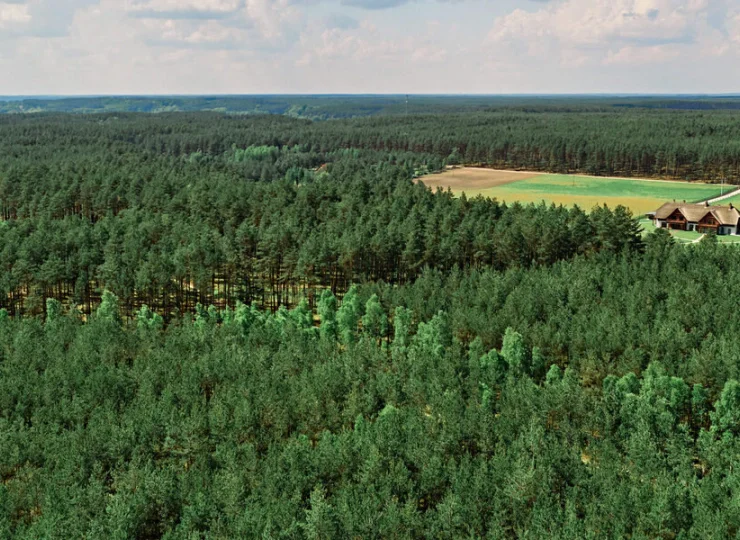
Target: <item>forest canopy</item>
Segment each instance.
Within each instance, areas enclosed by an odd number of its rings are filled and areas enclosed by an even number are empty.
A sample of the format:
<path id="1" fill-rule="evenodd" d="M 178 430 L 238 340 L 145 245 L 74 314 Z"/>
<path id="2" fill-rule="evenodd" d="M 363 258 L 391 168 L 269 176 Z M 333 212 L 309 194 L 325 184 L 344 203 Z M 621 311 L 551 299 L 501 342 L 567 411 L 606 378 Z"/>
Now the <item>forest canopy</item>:
<path id="1" fill-rule="evenodd" d="M 416 179 L 454 162 L 542 171 L 740 181 L 737 114 L 729 110 L 666 110 L 644 106 L 510 107 L 314 120 L 287 114 L 233 115 L 215 112 L 2 115 L 0 128 L 0 538 L 666 538 L 728 538 L 740 534 L 738 463 L 740 452 L 740 250 L 709 235 L 694 245 L 678 245 L 665 229 L 646 233 L 626 208 L 517 205 L 429 190 Z"/>

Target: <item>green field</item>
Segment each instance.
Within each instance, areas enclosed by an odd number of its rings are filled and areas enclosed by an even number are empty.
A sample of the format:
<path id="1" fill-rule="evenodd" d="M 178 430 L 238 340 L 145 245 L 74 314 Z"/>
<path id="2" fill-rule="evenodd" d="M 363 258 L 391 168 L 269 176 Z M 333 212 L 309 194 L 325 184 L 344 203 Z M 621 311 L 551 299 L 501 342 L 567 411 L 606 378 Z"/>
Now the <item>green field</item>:
<path id="1" fill-rule="evenodd" d="M 691 243 L 700 239 L 703 235 L 696 232 L 690 231 L 669 230 L 670 233 L 679 244 Z M 656 228 L 653 224 L 652 220 L 645 218 L 639 219 L 639 223 L 643 230 L 642 232 L 643 238 L 649 234 L 656 230 Z"/>
<path id="2" fill-rule="evenodd" d="M 694 231 L 671 230 L 670 232 L 675 239 L 680 243 L 689 243 L 697 241 L 704 235 Z"/>
<path id="3" fill-rule="evenodd" d="M 676 240 L 678 244 L 686 244 L 696 242 L 702 238 L 703 234 L 692 231 L 669 230 L 671 234 Z M 643 218 L 638 221 L 643 229 L 643 237 L 655 230 L 655 227 L 651 220 Z M 735 244 L 740 243 L 740 236 L 732 235 L 717 236 L 718 243 Z"/>
<path id="4" fill-rule="evenodd" d="M 737 207 L 740 207 L 740 195 L 735 195 L 735 196 L 725 199 L 720 202 L 716 203 L 718 204 L 725 205 L 732 204 Z"/>
<path id="5" fill-rule="evenodd" d="M 635 213 L 644 213 L 655 209 L 667 201 L 674 200 L 684 200 L 691 202 L 704 199 L 719 193 L 719 187 L 714 185 L 627 179 L 618 179 L 548 174 L 488 189 L 486 195 L 508 201 L 533 202 L 544 201 L 567 205 L 577 204 L 586 209 L 605 203 L 612 207 L 621 204 L 630 208 Z"/>
<path id="6" fill-rule="evenodd" d="M 693 202 L 706 199 L 720 194 L 720 186 L 713 184 L 637 179 L 628 179 L 551 174 L 521 173 L 520 179 L 508 171 L 486 171 L 488 182 L 481 178 L 482 171 L 478 168 L 475 180 L 471 180 L 471 169 L 452 170 L 421 179 L 427 184 L 450 188 L 456 194 L 465 193 L 468 197 L 481 195 L 509 203 L 518 202 L 525 203 L 545 201 L 568 206 L 577 205 L 587 210 L 597 205 L 606 204 L 613 208 L 620 204 L 629 208 L 637 215 L 654 210 L 664 203 L 671 200 Z"/>

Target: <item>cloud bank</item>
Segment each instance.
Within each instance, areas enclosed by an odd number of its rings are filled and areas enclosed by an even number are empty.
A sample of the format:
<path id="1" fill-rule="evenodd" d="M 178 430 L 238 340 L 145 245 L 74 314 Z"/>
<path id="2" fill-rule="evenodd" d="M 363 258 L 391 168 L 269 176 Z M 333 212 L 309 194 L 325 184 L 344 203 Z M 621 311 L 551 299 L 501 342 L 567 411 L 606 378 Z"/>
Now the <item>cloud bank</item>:
<path id="1" fill-rule="evenodd" d="M 7 75 L 1 94 L 357 92 L 549 93 L 554 92 L 740 92 L 740 71 L 733 68 L 740 60 L 740 4 L 735 0 L 516 0 L 444 2 L 429 0 L 0 0 L 0 66 Z"/>

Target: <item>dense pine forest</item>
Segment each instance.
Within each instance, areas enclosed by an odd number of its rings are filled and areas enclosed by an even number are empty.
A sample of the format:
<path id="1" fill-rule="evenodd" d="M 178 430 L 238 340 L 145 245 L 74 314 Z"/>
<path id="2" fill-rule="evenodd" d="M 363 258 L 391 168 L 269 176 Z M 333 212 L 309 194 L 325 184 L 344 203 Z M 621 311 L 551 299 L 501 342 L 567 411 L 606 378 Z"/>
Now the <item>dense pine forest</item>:
<path id="1" fill-rule="evenodd" d="M 1 115 L 0 120 L 0 538 L 604 538 L 721 539 L 740 535 L 740 310 L 740 250 L 708 236 L 695 245 L 677 245 L 664 229 L 645 234 L 624 207 L 587 209 L 513 204 L 430 191 L 415 179 L 456 163 L 549 171 L 740 182 L 740 116 L 730 110 L 675 110 L 664 102 L 584 103 L 572 110 L 551 104 L 485 107 L 473 101 L 430 112 L 347 116 L 317 121 L 291 114 L 233 115 L 214 112 Z"/>
<path id="2" fill-rule="evenodd" d="M 368 118 L 314 122 L 280 116 L 243 117 L 211 113 L 0 116 L 0 239 L 2 272 L 0 305 L 13 314 L 43 313 L 46 298 L 52 297 L 90 313 L 105 288 L 117 294 L 128 317 L 144 303 L 165 315 L 190 311 L 197 302 L 222 308 L 239 300 L 273 309 L 307 298 L 313 309 L 317 291 L 329 287 L 340 296 L 350 283 L 370 280 L 399 285 L 413 280 L 425 266 L 445 271 L 549 264 L 578 254 L 636 248 L 636 227 L 624 209 L 582 209 L 506 207 L 496 201 L 459 199 L 424 189 L 414 178 L 452 163 L 476 163 L 517 168 L 627 175 L 701 178 L 721 177 L 740 182 L 740 127 L 736 115 L 726 112 L 626 112 L 612 113 L 542 113 L 508 112 Z"/>

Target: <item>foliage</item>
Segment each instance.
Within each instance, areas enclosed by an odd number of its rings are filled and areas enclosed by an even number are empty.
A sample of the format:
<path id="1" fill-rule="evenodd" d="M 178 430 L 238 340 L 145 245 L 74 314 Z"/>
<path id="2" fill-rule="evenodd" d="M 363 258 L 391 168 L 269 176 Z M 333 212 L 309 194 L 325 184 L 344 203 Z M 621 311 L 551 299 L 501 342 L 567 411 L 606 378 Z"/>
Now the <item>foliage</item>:
<path id="1" fill-rule="evenodd" d="M 427 190 L 412 179 L 421 170 L 439 170 L 448 157 L 505 165 L 694 176 L 737 170 L 733 113 L 616 112 L 601 102 L 602 112 L 479 110 L 475 113 L 364 118 L 317 123 L 283 116 L 240 117 L 207 113 L 153 116 L 131 114 L 0 116 L 0 525 L 1 538 L 480 538 L 722 538 L 738 536 L 740 388 L 738 286 L 740 282 L 740 251 L 711 239 L 685 247 L 661 230 L 645 235 L 627 209 L 508 205 Z M 306 114 L 309 106 L 295 101 L 287 114 Z"/>
<path id="2" fill-rule="evenodd" d="M 293 537 L 334 538 L 395 535 L 428 537 L 544 535 L 557 538 L 586 537 L 594 531 L 614 537 L 725 537 L 737 529 L 735 468 L 728 467 L 736 458 L 740 387 L 735 379 L 706 388 L 670 374 L 666 367 L 653 362 L 639 375 L 607 376 L 602 386 L 589 386 L 583 375 L 551 365 L 546 376 L 530 376 L 524 367 L 541 353 L 529 349 L 526 336 L 506 328 L 501 351 L 485 349 L 478 338 L 467 346 L 458 339 L 461 330 L 444 311 L 420 322 L 408 345 L 385 347 L 368 328 L 355 328 L 348 348 L 346 335 L 332 339 L 305 330 L 305 303 L 300 317 L 255 312 L 250 325 L 233 324 L 240 317 L 203 309 L 204 317 L 225 323 L 202 326 L 186 317 L 164 328 L 151 324 L 156 314 L 141 309 L 138 320 L 111 334 L 102 317 L 81 326 L 69 315 L 55 315 L 55 324 L 42 329 L 37 319 L 8 320 L 0 330 L 0 463 L 3 536 L 8 538 L 129 537 L 258 537 L 289 532 Z M 409 312 L 398 308 L 396 328 L 408 328 Z M 380 305 L 373 294 L 367 304 Z"/>

